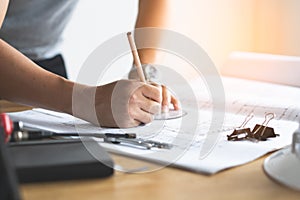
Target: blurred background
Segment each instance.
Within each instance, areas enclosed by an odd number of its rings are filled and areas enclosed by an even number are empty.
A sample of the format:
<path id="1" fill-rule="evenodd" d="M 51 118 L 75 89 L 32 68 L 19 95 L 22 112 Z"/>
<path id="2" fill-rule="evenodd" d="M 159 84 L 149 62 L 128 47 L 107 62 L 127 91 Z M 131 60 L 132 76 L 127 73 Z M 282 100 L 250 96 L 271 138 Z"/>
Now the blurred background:
<path id="1" fill-rule="evenodd" d="M 287 55 L 296 56 L 300 56 L 300 0 L 199 0 L 172 0 L 171 13 L 168 26 L 167 28 L 178 32 L 185 35 L 193 40 L 201 46 L 208 54 L 219 69 L 220 69 L 232 51 L 245 51 Z M 87 57 L 96 47 L 113 36 L 133 29 L 137 13 L 138 0 L 112 0 L 108 1 L 100 0 L 91 0 L 87 1 L 80 1 L 72 19 L 65 32 L 65 41 L 63 50 L 66 60 L 69 75 L 72 80 L 76 80 L 80 68 Z M 127 59 L 123 59 L 123 64 L 126 65 L 131 61 Z"/>

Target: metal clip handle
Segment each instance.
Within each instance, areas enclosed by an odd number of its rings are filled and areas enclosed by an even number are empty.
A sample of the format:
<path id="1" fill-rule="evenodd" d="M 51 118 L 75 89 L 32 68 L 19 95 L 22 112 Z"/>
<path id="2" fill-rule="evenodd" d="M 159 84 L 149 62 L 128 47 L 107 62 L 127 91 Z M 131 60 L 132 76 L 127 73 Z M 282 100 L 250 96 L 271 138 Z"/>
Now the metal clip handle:
<path id="1" fill-rule="evenodd" d="M 172 147 L 172 145 L 167 143 L 158 142 L 151 140 L 146 140 L 139 138 L 132 138 L 134 139 L 126 138 L 104 138 L 104 142 L 116 144 L 121 144 L 131 146 L 138 148 L 141 148 L 149 150 L 152 148 L 169 149 L 173 148 Z"/>

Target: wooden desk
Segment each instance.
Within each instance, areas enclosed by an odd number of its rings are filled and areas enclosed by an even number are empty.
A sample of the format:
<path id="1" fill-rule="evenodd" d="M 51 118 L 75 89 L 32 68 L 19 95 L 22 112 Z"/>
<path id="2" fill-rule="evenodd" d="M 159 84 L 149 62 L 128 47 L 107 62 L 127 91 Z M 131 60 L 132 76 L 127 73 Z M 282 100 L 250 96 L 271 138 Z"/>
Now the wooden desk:
<path id="1" fill-rule="evenodd" d="M 254 200 L 262 199 L 266 200 L 270 199 L 275 200 L 279 199 L 290 200 L 295 199 L 299 200 L 300 196 L 300 192 L 296 192 L 271 181 L 264 173 L 262 167 L 263 159 L 258 160 L 243 166 L 230 169 L 212 176 L 206 176 L 169 167 L 150 173 L 138 174 L 126 174 L 118 172 L 112 177 L 102 180 L 94 180 L 65 182 L 21 185 L 21 187 L 24 199 L 33 200 L 48 200 L 70 199 L 74 200 L 89 199 L 93 200 L 104 199 L 165 199 L 217 199 L 215 200 L 226 199 L 230 200 L 237 199 L 249 199 Z M 114 156 L 118 163 L 129 162 L 129 160 L 116 156 Z"/>
<path id="2" fill-rule="evenodd" d="M 21 191 L 25 200 L 52 200 L 69 199 L 76 200 L 87 199 L 91 200 L 96 199 L 159 199 L 225 199 L 255 199 L 290 200 L 295 199 L 299 200 L 300 196 L 300 192 L 294 191 L 284 187 L 274 182 L 264 174 L 262 166 L 264 157 L 251 163 L 224 171 L 212 176 L 207 176 L 169 167 L 164 168 L 150 173 L 132 174 L 128 174 L 117 172 L 112 177 L 105 179 L 48 183 L 30 184 L 21 185 Z M 117 164 L 127 164 L 133 162 L 143 162 L 123 157 L 112 155 Z"/>

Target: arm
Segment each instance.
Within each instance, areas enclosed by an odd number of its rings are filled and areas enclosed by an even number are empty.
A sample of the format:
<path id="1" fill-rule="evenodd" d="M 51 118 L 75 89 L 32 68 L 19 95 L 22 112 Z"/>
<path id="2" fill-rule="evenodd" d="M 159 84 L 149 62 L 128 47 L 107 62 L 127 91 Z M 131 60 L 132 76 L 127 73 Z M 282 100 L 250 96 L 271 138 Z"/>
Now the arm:
<path id="1" fill-rule="evenodd" d="M 69 113 L 71 114 L 71 104 L 73 83 L 59 76 L 53 74 L 39 67 L 29 59 L 3 41 L 4 40 L 0 40 L 0 77 L 0 96 L 5 99 L 20 103 L 54 110 Z"/>
<path id="2" fill-rule="evenodd" d="M 77 84 L 43 69 L 38 66 L 19 52 L 0 39 L 0 97 L 12 101 L 32 106 L 54 110 L 70 114 L 95 124 L 107 127 L 130 127 L 139 125 L 141 123 L 150 123 L 153 119 L 153 114 L 158 113 L 160 109 L 161 99 L 161 91 L 157 88 L 153 86 L 141 83 L 137 81 L 123 80 L 100 86 L 90 86 Z M 74 108 L 74 99 L 76 103 Z"/>
<path id="3" fill-rule="evenodd" d="M 170 3 L 171 5 L 171 0 L 140 0 L 139 3 L 139 9 L 136 23 L 135 27 L 137 28 L 150 27 L 165 28 L 168 22 L 169 11 Z M 151 49 L 146 49 L 148 50 L 142 49 L 144 50 L 139 50 L 139 55 L 142 63 L 154 63 L 156 58 L 156 54 L 155 50 Z M 149 36 L 149 38 L 146 36 L 143 40 L 153 40 L 153 37 Z M 159 37 L 154 39 L 159 40 Z"/>
<path id="4" fill-rule="evenodd" d="M 9 1 L 7 0 L 0 0 L 0 29 L 1 27 L 3 22 L 7 9 Z"/>
<path id="5" fill-rule="evenodd" d="M 0 97 L 9 100 L 28 105 L 40 106 L 46 108 L 64 112 L 71 113 L 71 94 L 73 83 L 42 69 L 37 66 L 31 61 L 16 50 L 0 39 Z M 1 27 L 8 5 L 8 0 L 0 0 L 0 27 Z M 61 98 L 55 98 L 53 97 L 63 97 Z"/>
<path id="6" fill-rule="evenodd" d="M 15 49 L 0 39 L 0 97 L 9 100 L 19 103 L 64 112 L 75 116 L 98 125 L 110 127 L 130 127 L 135 126 L 141 123 L 150 123 L 153 119 L 153 114 L 159 112 L 161 101 L 161 92 L 158 88 L 135 81 L 124 80 L 118 81 L 102 86 L 90 86 L 78 84 L 51 73 L 41 68 Z M 0 0 L 0 28 L 6 12 L 8 0 Z"/>

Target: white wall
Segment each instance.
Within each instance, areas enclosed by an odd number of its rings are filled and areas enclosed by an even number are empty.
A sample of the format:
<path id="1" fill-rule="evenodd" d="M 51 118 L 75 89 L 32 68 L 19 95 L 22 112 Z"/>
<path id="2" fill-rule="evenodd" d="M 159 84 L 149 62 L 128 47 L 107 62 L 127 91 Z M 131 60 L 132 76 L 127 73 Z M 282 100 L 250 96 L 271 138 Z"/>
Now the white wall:
<path id="1" fill-rule="evenodd" d="M 221 67 L 230 52 L 237 50 L 253 50 L 254 29 L 253 24 L 254 0 L 184 0 L 186 1 L 178 0 L 174 0 L 173 15 L 172 14 L 173 20 L 171 24 L 172 29 L 185 34 L 195 41 L 204 48 L 215 63 L 217 67 Z"/>
<path id="2" fill-rule="evenodd" d="M 134 28 L 135 19 L 137 14 L 137 0 L 86 0 L 80 0 L 70 23 L 66 29 L 65 34 L 65 41 L 63 50 L 66 60 L 67 68 L 70 79 L 75 80 L 80 69 L 80 68 L 90 53 L 103 42 L 118 34 L 125 32 Z"/>
<path id="3" fill-rule="evenodd" d="M 256 43 L 255 46 L 255 50 L 259 52 L 263 52 L 267 53 L 289 55 L 300 56 L 300 0 L 257 0 L 256 12 L 256 16 L 257 28 L 255 38 Z"/>
<path id="4" fill-rule="evenodd" d="M 183 34 L 189 37 L 205 49 L 216 65 L 220 68 L 227 58 L 230 52 L 235 51 L 254 51 L 278 54 L 293 55 L 300 55 L 300 11 L 300 0 L 183 0 L 172 0 L 170 22 L 167 28 Z M 106 40 L 117 34 L 126 32 L 133 29 L 137 12 L 137 6 L 138 0 L 89 0 L 87 1 L 81 0 L 71 22 L 66 31 L 66 42 L 64 48 L 67 61 L 68 69 L 71 79 L 75 79 L 82 64 L 91 51 Z M 113 73 L 116 79 L 123 76 L 116 69 Z M 130 65 L 130 60 L 126 59 L 120 63 L 123 65 Z"/>
<path id="5" fill-rule="evenodd" d="M 253 21 L 252 23 L 253 4 L 252 0 L 190 0 L 172 0 L 170 23 L 167 28 L 177 31 L 189 37 L 195 41 L 205 49 L 218 67 L 222 64 L 232 50 L 251 50 L 253 43 Z M 67 62 L 69 75 L 72 80 L 76 79 L 79 70 L 82 64 L 91 51 L 104 41 L 117 34 L 125 32 L 133 29 L 137 11 L 137 0 L 109 0 L 111 1 L 98 0 L 80 1 L 80 2 L 72 20 L 65 33 L 66 39 L 64 50 Z"/>

